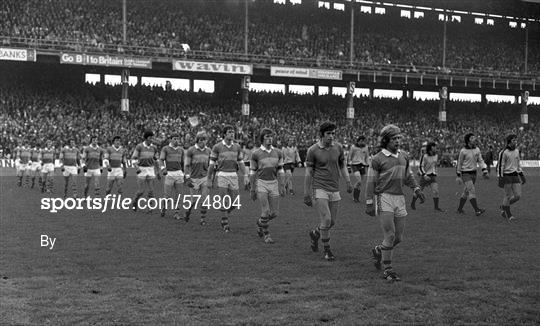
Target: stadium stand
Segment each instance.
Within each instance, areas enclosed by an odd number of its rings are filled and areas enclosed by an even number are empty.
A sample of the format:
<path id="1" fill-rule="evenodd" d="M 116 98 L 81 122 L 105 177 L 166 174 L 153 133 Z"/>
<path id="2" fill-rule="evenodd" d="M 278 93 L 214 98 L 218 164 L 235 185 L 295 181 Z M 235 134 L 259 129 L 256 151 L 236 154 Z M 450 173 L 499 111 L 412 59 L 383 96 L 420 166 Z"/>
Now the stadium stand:
<path id="1" fill-rule="evenodd" d="M 276 63 L 332 67 L 350 67 L 357 68 L 378 66 L 415 71 L 430 68 L 472 74 L 480 71 L 495 77 L 503 72 L 519 75 L 525 72 L 525 32 L 521 27 L 510 28 L 507 21 L 499 21 L 493 26 L 474 24 L 470 16 L 462 22 L 448 21 L 447 28 L 446 62 L 443 68 L 443 25 L 433 12 L 422 19 L 409 19 L 365 14 L 357 10 L 355 14 L 354 55 L 350 64 L 350 13 L 300 5 L 276 5 L 269 1 L 257 1 L 250 3 L 248 57 L 234 55 L 244 53 L 244 10 L 242 4 L 225 1 L 129 1 L 127 45 L 122 45 L 122 2 L 100 1 L 98 6 L 94 2 L 78 0 L 24 1 L 6 0 L 0 15 L 0 35 L 3 46 L 21 45 L 62 50 L 126 53 L 142 55 L 187 57 L 199 59 L 232 58 L 254 62 Z M 538 79 L 540 57 L 540 30 L 537 22 L 529 25 L 528 56 L 528 74 Z"/>
<path id="2" fill-rule="evenodd" d="M 167 136 L 180 130 L 183 134 L 194 133 L 203 128 L 213 135 L 214 141 L 224 123 L 237 126 L 237 136 L 239 140 L 257 139 L 257 132 L 263 127 L 270 127 L 278 133 L 278 145 L 289 135 L 295 135 L 300 149 L 311 145 L 317 138 L 317 126 L 319 122 L 328 119 L 335 121 L 339 124 L 339 141 L 349 145 L 361 133 L 368 137 L 370 147 L 374 149 L 378 143 L 376 133 L 385 123 L 392 122 L 405 129 L 404 147 L 417 159 L 423 141 L 436 140 L 447 156 L 454 158 L 463 144 L 462 135 L 472 130 L 476 131 L 483 149 L 492 144 L 496 149 L 503 147 L 505 135 L 511 131 L 518 133 L 524 159 L 540 159 L 540 113 L 537 106 L 530 107 L 530 126 L 525 129 L 521 128 L 517 106 L 507 103 L 493 103 L 449 102 L 447 127 L 442 127 L 437 119 L 438 101 L 433 101 L 356 98 L 357 119 L 350 126 L 345 119 L 345 99 L 335 95 L 320 96 L 273 93 L 252 93 L 250 97 L 252 113 L 248 120 L 240 116 L 240 100 L 226 100 L 212 94 L 177 91 L 166 91 L 159 87 L 137 86 L 130 91 L 131 109 L 130 115 L 118 114 L 120 86 L 88 85 L 76 92 L 58 87 L 27 87 L 20 85 L 0 88 L 0 100 L 3 108 L 0 117 L 3 122 L 0 126 L 0 145 L 4 153 L 9 153 L 20 140 L 41 145 L 41 140 L 52 139 L 57 148 L 65 144 L 69 138 L 74 138 L 79 146 L 88 144 L 90 135 L 98 134 L 102 143 L 107 143 L 116 135 L 121 136 L 126 147 L 131 150 L 140 141 L 143 130 L 155 130 L 159 141 L 164 141 Z M 189 121 L 189 117 L 197 117 L 198 124 L 194 127 Z"/>

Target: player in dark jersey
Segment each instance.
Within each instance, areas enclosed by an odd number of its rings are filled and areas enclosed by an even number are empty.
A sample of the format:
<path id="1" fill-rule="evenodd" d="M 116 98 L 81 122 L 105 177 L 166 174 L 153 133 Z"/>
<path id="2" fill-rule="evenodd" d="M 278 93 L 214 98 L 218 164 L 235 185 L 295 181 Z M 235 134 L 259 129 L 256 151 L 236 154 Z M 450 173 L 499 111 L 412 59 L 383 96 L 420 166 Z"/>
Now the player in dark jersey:
<path id="1" fill-rule="evenodd" d="M 248 177 L 245 173 L 245 167 L 243 161 L 243 154 L 240 145 L 234 141 L 235 132 L 232 126 L 228 125 L 223 128 L 223 135 L 224 139 L 213 146 L 210 158 L 208 173 L 208 187 L 212 186 L 215 171 L 217 170 L 216 177 L 217 184 L 219 191 L 219 196 L 223 202 L 226 195 L 233 201 L 237 200 L 239 195 L 238 172 L 244 175 L 244 185 L 249 182 Z M 225 208 L 223 204 L 221 207 L 222 217 L 221 224 L 222 228 L 226 233 L 230 231 L 229 222 L 229 217 L 232 211 L 235 207 L 231 204 L 230 208 Z"/>
<path id="2" fill-rule="evenodd" d="M 184 162 L 184 150 L 180 144 L 180 135 L 175 134 L 170 137 L 170 143 L 162 148 L 159 159 L 159 163 L 162 175 L 165 177 L 164 184 L 164 194 L 166 198 L 174 198 L 174 195 L 178 195 L 182 193 L 184 180 L 183 164 Z M 179 207 L 177 207 L 173 217 L 176 219 L 180 219 Z M 161 209 L 161 216 L 164 217 L 166 212 L 166 208 L 164 205 Z"/>
<path id="3" fill-rule="evenodd" d="M 110 194 L 112 190 L 115 183 L 117 184 L 117 190 L 118 194 L 123 194 L 123 183 L 124 179 L 127 175 L 126 158 L 126 150 L 121 145 L 121 136 L 115 136 L 112 141 L 112 145 L 106 149 L 104 157 L 104 163 L 107 168 L 108 173 L 107 176 L 107 182 L 106 195 Z"/>
<path id="4" fill-rule="evenodd" d="M 79 174 L 80 166 L 81 155 L 79 149 L 76 147 L 74 138 L 69 140 L 69 145 L 67 145 L 61 150 L 59 159 L 61 166 L 61 170 L 64 177 L 64 198 L 67 198 L 69 185 L 71 183 L 72 187 L 73 197 L 76 198 L 78 194 L 77 174 Z"/>
<path id="5" fill-rule="evenodd" d="M 351 194 L 353 190 L 345 160 L 344 151 L 342 145 L 334 141 L 335 136 L 336 124 L 329 122 L 323 122 L 319 128 L 319 132 L 320 140 L 308 149 L 306 160 L 306 167 L 304 187 L 304 203 L 309 206 L 313 205 L 311 196 L 315 196 L 315 206 L 319 215 L 320 221 L 319 225 L 309 233 L 311 240 L 311 248 L 314 252 L 318 251 L 318 243 L 320 237 L 324 247 L 324 258 L 329 261 L 333 261 L 335 257 L 330 249 L 330 230 L 334 225 L 338 216 L 340 200 L 339 185 L 340 173 L 346 179 L 347 185 L 347 192 Z"/>
<path id="6" fill-rule="evenodd" d="M 270 237 L 269 228 L 269 222 L 278 216 L 279 210 L 279 196 L 285 195 L 285 173 L 283 167 L 283 154 L 280 149 L 274 148 L 272 145 L 274 133 L 271 129 L 263 128 L 260 134 L 261 147 L 253 151 L 250 166 L 251 192 L 251 198 L 254 200 L 258 199 L 261 206 L 261 215 L 257 222 L 258 230 L 257 230 L 259 237 L 264 238 L 264 242 L 268 244 L 274 243 L 274 240 Z"/>
<path id="7" fill-rule="evenodd" d="M 144 141 L 136 146 L 132 156 L 137 175 L 137 183 L 138 189 L 135 197 L 133 201 L 133 210 L 137 211 L 139 205 L 138 201 L 143 195 L 146 190 L 147 192 L 147 198 L 154 198 L 154 181 L 156 177 L 160 178 L 158 162 L 159 154 L 157 147 L 153 143 L 154 132 L 150 131 L 146 131 L 143 136 Z"/>
<path id="8" fill-rule="evenodd" d="M 209 194 L 209 189 L 207 183 L 207 179 L 209 160 L 211 152 L 211 149 L 206 146 L 207 136 L 206 132 L 199 132 L 196 136 L 196 141 L 195 145 L 191 146 L 186 152 L 184 163 L 185 167 L 184 170 L 186 174 L 185 177 L 186 183 L 190 189 L 190 194 L 192 195 L 199 194 L 204 202 Z M 203 226 L 207 224 L 206 219 L 207 207 L 203 205 L 199 205 L 201 214 L 200 223 Z M 185 214 L 185 219 L 189 220 L 191 214 L 195 204 L 192 201 L 192 204 Z"/>
<path id="9" fill-rule="evenodd" d="M 83 156 L 83 169 L 85 178 L 84 197 L 88 196 L 90 185 L 92 178 L 94 179 L 94 195 L 99 197 L 100 193 L 100 179 L 102 171 L 103 160 L 104 152 L 102 148 L 98 145 L 98 136 L 91 136 L 91 144 L 85 148 L 84 147 L 82 158 Z"/>
<path id="10" fill-rule="evenodd" d="M 30 146 L 25 146 L 24 144 L 20 144 L 22 145 L 16 149 L 15 153 L 17 176 L 18 180 L 17 183 L 19 187 L 23 186 L 23 177 L 24 179 L 24 186 L 27 187 L 29 182 L 30 166 L 31 149 Z"/>
<path id="11" fill-rule="evenodd" d="M 51 140 L 46 140 L 46 147 L 41 150 L 39 155 L 39 159 L 41 166 L 41 177 L 42 181 L 41 186 L 41 192 L 52 193 L 53 190 L 54 172 L 55 148 L 54 150 L 53 144 Z"/>

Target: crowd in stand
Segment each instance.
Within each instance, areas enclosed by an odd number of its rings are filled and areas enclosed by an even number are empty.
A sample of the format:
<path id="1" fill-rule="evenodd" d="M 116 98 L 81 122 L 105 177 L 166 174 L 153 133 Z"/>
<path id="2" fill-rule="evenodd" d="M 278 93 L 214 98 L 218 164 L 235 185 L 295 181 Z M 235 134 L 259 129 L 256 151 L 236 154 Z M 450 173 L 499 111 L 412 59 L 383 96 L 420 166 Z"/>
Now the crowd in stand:
<path id="1" fill-rule="evenodd" d="M 540 110 L 536 105 L 529 108 L 529 126 L 521 129 L 518 105 L 511 104 L 456 102 L 448 102 L 448 120 L 445 127 L 438 122 L 438 101 L 355 98 L 356 118 L 350 122 L 345 117 L 346 99 L 335 95 L 320 96 L 273 93 L 250 93 L 251 114 L 248 118 L 241 116 L 241 104 L 238 98 L 227 100 L 212 94 L 171 91 L 143 86 L 134 87 L 130 91 L 130 113 L 119 112 L 119 86 L 88 85 L 74 92 L 59 88 L 34 88 L 17 85 L 12 87 L 0 87 L 0 121 L 0 145 L 4 154 L 9 153 L 20 142 L 30 145 L 43 146 L 45 140 L 53 140 L 57 149 L 73 138 L 79 146 L 88 145 L 91 135 L 98 135 L 101 144 L 107 145 L 115 135 L 121 136 L 124 146 L 131 150 L 140 141 L 145 130 L 155 131 L 159 142 L 166 142 L 169 135 L 176 133 L 193 136 L 198 130 L 204 130 L 211 134 L 210 144 L 215 142 L 224 124 L 236 125 L 238 141 L 245 143 L 249 140 L 256 140 L 260 129 L 270 127 L 277 132 L 277 146 L 281 145 L 290 136 L 294 136 L 301 153 L 317 140 L 317 127 L 321 121 L 330 120 L 337 122 L 339 128 L 337 132 L 338 140 L 349 146 L 360 135 L 365 135 L 372 151 L 376 150 L 378 144 L 377 133 L 384 124 L 395 123 L 404 130 L 403 148 L 409 152 L 413 158 L 418 158 L 422 143 L 429 140 L 437 141 L 443 154 L 453 159 L 463 145 L 463 134 L 473 131 L 478 137 L 483 151 L 492 145 L 495 150 L 503 147 L 505 135 L 511 132 L 518 134 L 523 159 L 540 159 Z"/>
<path id="2" fill-rule="evenodd" d="M 172 50 L 184 51 L 184 43 L 193 51 L 244 53 L 244 2 L 224 1 L 154 1 L 136 0 L 128 1 L 127 20 L 127 45 L 152 48 L 165 56 Z M 350 13 L 346 11 L 330 10 L 299 5 L 277 5 L 269 1 L 250 1 L 248 32 L 248 53 L 260 55 L 260 60 L 288 64 L 310 64 L 331 67 L 338 62 L 348 62 L 350 57 Z M 0 12 L 0 36 L 25 38 L 55 42 L 68 42 L 73 50 L 110 51 L 124 52 L 122 32 L 122 9 L 120 1 L 48 0 L 30 0 L 26 1 L 6 0 Z M 423 19 L 408 19 L 385 15 L 369 15 L 356 10 L 354 27 L 354 65 L 405 65 L 413 71 L 420 67 L 443 67 L 443 23 L 438 21 L 437 13 L 427 13 Z M 525 60 L 525 30 L 519 27 L 510 29 L 507 21 L 497 20 L 494 26 L 474 25 L 472 16 L 464 16 L 461 23 L 449 21 L 447 25 L 445 63 L 445 69 L 458 69 L 523 73 Z M 540 42 L 537 23 L 530 23 L 528 59 L 528 72 L 533 73 L 540 71 Z M 137 54 L 148 54 L 149 48 L 138 48 Z M 4 38 L 4 45 L 9 45 L 10 39 Z"/>

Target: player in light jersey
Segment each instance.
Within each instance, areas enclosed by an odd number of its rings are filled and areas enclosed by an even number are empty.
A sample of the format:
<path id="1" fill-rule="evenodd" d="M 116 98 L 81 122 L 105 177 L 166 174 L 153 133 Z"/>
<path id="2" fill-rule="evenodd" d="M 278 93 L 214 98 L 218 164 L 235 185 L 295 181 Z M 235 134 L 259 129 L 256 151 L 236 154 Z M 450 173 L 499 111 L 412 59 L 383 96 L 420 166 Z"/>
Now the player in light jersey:
<path id="1" fill-rule="evenodd" d="M 139 207 L 139 200 L 143 195 L 146 190 L 147 192 L 147 198 L 154 198 L 154 181 L 156 176 L 160 179 L 158 160 L 159 158 L 159 153 L 157 148 L 153 143 L 154 132 L 150 131 L 146 131 L 143 135 L 143 142 L 137 145 L 132 155 L 137 176 L 137 187 L 138 187 L 136 195 L 133 201 L 133 210 L 136 211 Z"/>
<path id="2" fill-rule="evenodd" d="M 203 131 L 196 134 L 196 143 L 187 150 L 185 155 L 184 166 L 186 184 L 190 189 L 190 195 L 199 194 L 203 202 L 209 194 L 209 189 L 207 183 L 208 168 L 211 149 L 206 146 L 207 138 L 207 134 Z M 200 205 L 200 214 L 201 212 L 200 224 L 203 226 L 207 224 L 206 219 L 207 207 Z M 190 208 L 186 211 L 185 216 L 186 221 L 188 221 L 194 207 L 190 205 Z M 193 206 L 196 203 L 192 203 Z"/>
<path id="3" fill-rule="evenodd" d="M 353 200 L 358 203 L 360 199 L 361 188 L 362 182 L 366 173 L 366 167 L 368 167 L 369 157 L 369 151 L 367 146 L 365 143 L 365 136 L 362 135 L 357 138 L 356 143 L 352 146 L 348 156 L 348 160 L 351 165 L 352 172 L 355 178 L 356 182 L 354 185 L 353 196 Z"/>
<path id="4" fill-rule="evenodd" d="M 52 193 L 53 189 L 54 166 L 55 152 L 52 141 L 47 139 L 46 143 L 46 147 L 40 151 L 39 158 L 38 158 L 42 167 L 41 170 L 41 179 L 42 181 L 41 186 L 41 192 Z"/>
<path id="5" fill-rule="evenodd" d="M 251 158 L 253 151 L 253 143 L 250 139 L 243 147 L 242 152 L 243 150 L 243 161 L 246 168 L 245 174 L 249 176 L 249 170 Z M 249 183 L 245 185 L 245 190 L 249 190 L 250 189 L 250 185 Z"/>
<path id="6" fill-rule="evenodd" d="M 42 179 L 40 174 L 41 166 L 40 162 L 39 161 L 39 157 L 40 149 L 34 144 L 35 145 L 31 148 L 30 167 L 30 173 L 32 176 L 32 181 L 31 188 L 34 188 L 36 176 L 38 176 L 39 177 L 38 182 L 38 187 L 41 188 Z"/>
<path id="7" fill-rule="evenodd" d="M 515 218 L 510 210 L 510 206 L 520 200 L 522 192 L 521 185 L 526 183 L 526 179 L 523 173 L 520 163 L 520 154 L 517 148 L 517 137 L 514 133 L 506 137 L 507 146 L 499 153 L 498 158 L 497 170 L 499 187 L 504 188 L 504 195 L 501 207 L 501 216 L 509 220 L 513 220 Z"/>
<path id="8" fill-rule="evenodd" d="M 444 212 L 439 206 L 439 188 L 437 180 L 437 166 L 438 160 L 437 145 L 433 142 L 429 142 L 426 146 L 426 152 L 421 157 L 419 165 L 420 183 L 420 187 L 422 191 L 425 187 L 430 187 L 433 195 L 434 209 L 439 212 Z M 416 208 L 416 202 L 419 197 L 414 196 L 411 203 L 411 207 L 414 211 Z"/>
<path id="9" fill-rule="evenodd" d="M 409 159 L 407 154 L 399 149 L 401 140 L 401 130 L 396 126 L 391 124 L 382 128 L 380 134 L 382 150 L 373 157 L 368 171 L 366 193 L 366 213 L 371 216 L 378 216 L 383 230 L 383 240 L 381 244 L 374 247 L 372 251 L 375 267 L 381 270 L 381 261 L 384 268 L 383 278 L 390 282 L 401 280 L 392 267 L 393 248 L 402 241 L 405 224 L 405 219 L 407 215 L 405 197 L 402 189 L 404 184 L 415 190 L 414 194 L 423 203 L 425 198 L 409 167 Z"/>
<path id="10" fill-rule="evenodd" d="M 114 136 L 112 140 L 112 145 L 105 150 L 104 157 L 104 164 L 106 167 L 108 172 L 107 177 L 107 182 L 106 195 L 111 194 L 114 185 L 116 182 L 118 195 L 123 193 L 123 182 L 127 175 L 127 168 L 126 149 L 121 146 L 121 136 Z"/>
<path id="11" fill-rule="evenodd" d="M 261 207 L 261 215 L 257 222 L 258 229 L 257 232 L 260 238 L 264 238 L 264 242 L 268 244 L 275 243 L 271 237 L 268 229 L 270 221 L 278 216 L 279 210 L 279 196 L 285 194 L 284 184 L 283 155 L 280 150 L 272 146 L 274 133 L 271 129 L 263 128 L 260 134 L 261 147 L 253 151 L 250 164 L 251 196 L 253 200 L 259 199 Z"/>
<path id="12" fill-rule="evenodd" d="M 82 157 L 83 161 L 82 164 L 85 178 L 84 197 L 88 196 L 89 189 L 92 178 L 94 179 L 94 195 L 99 197 L 100 193 L 100 179 L 102 171 L 101 166 L 102 168 L 103 163 L 104 151 L 98 144 L 98 136 L 91 136 L 90 140 L 91 144 L 85 148 L 84 148 Z"/>
<path id="13" fill-rule="evenodd" d="M 31 150 L 29 146 L 22 144 L 15 153 L 17 176 L 18 180 L 17 183 L 19 187 L 23 186 L 23 177 L 24 179 L 24 187 L 27 187 L 29 182 L 30 166 L 31 162 L 30 160 L 31 154 Z"/>
<path id="14" fill-rule="evenodd" d="M 459 185 L 465 185 L 461 195 L 457 213 L 460 214 L 464 214 L 463 208 L 468 198 L 475 211 L 476 216 L 479 216 L 485 212 L 485 209 L 479 208 L 477 204 L 475 185 L 477 173 L 477 163 L 482 170 L 483 176 L 485 179 L 489 179 L 487 167 L 483 160 L 480 150 L 476 145 L 476 138 L 473 133 L 469 133 L 464 136 L 465 147 L 460 150 L 456 169 L 457 177 L 457 181 Z"/>
<path id="15" fill-rule="evenodd" d="M 245 173 L 245 166 L 243 162 L 243 155 L 242 150 L 239 144 L 233 141 L 235 134 L 234 128 L 227 124 L 223 129 L 223 135 L 224 139 L 213 146 L 210 157 L 207 181 L 208 179 L 208 187 L 211 189 L 215 172 L 219 194 L 223 204 L 225 195 L 230 196 L 231 201 L 235 201 L 239 195 L 238 173 L 244 174 L 244 185 L 249 182 L 248 177 Z M 234 208 L 233 204 L 228 210 L 222 205 L 221 211 L 222 213 L 221 225 L 224 232 L 230 232 L 229 219 L 231 213 Z"/>
<path id="16" fill-rule="evenodd" d="M 330 229 L 334 226 L 338 216 L 341 197 L 339 190 L 339 183 L 340 175 L 344 177 L 347 183 L 347 192 L 351 194 L 353 190 L 348 172 L 343 149 L 341 144 L 334 142 L 336 125 L 330 122 L 323 122 L 319 128 L 319 132 L 320 140 L 308 149 L 306 159 L 306 168 L 304 184 L 304 203 L 308 206 L 313 206 L 312 198 L 313 194 L 315 198 L 315 204 L 319 217 L 319 225 L 313 230 L 309 232 L 312 251 L 317 252 L 319 239 L 320 237 L 324 248 L 324 258 L 329 261 L 333 261 L 335 258 L 330 248 Z"/>
<path id="17" fill-rule="evenodd" d="M 80 172 L 81 158 L 80 150 L 76 147 L 74 138 L 69 140 L 69 145 L 67 145 L 61 150 L 59 158 L 61 166 L 61 170 L 64 177 L 64 198 L 67 198 L 68 194 L 68 189 L 71 181 L 73 197 L 76 198 L 78 195 L 78 191 L 77 176 Z"/>
<path id="18" fill-rule="evenodd" d="M 295 145 L 295 137 L 289 137 L 286 143 L 286 146 L 283 147 L 282 150 L 284 158 L 284 165 L 283 165 L 285 173 L 285 186 L 286 192 L 294 196 L 293 181 L 292 175 L 293 177 L 294 168 L 299 165 L 301 161 L 297 147 Z"/>
<path id="19" fill-rule="evenodd" d="M 159 165 L 161 170 L 161 174 L 165 177 L 164 184 L 164 194 L 166 198 L 175 198 L 174 196 L 182 193 L 184 180 L 183 164 L 184 162 L 184 150 L 180 144 L 180 135 L 175 134 L 170 137 L 170 143 L 162 148 L 159 159 Z M 177 207 L 173 217 L 176 219 L 180 219 L 179 207 Z M 161 207 L 161 216 L 164 217 L 166 212 L 166 207 Z"/>

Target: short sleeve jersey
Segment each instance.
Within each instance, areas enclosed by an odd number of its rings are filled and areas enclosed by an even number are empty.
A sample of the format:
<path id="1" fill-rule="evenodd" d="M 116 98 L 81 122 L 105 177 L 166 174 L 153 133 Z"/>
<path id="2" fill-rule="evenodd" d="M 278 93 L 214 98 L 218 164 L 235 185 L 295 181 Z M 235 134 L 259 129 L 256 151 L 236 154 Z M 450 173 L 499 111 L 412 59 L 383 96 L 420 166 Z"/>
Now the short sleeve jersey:
<path id="1" fill-rule="evenodd" d="M 167 145 L 162 148 L 160 156 L 160 160 L 165 161 L 167 171 L 176 171 L 183 170 L 184 150 L 181 146 L 175 147 L 169 146 L 171 145 Z"/>
<path id="2" fill-rule="evenodd" d="M 45 148 L 40 151 L 41 160 L 43 164 L 47 164 L 54 163 L 55 152 L 54 148 Z"/>
<path id="3" fill-rule="evenodd" d="M 190 169 L 189 173 L 192 178 L 199 179 L 207 176 L 209 160 L 211 152 L 210 148 L 207 147 L 201 148 L 196 145 L 189 147 L 186 153 L 186 158 L 190 158 Z"/>
<path id="4" fill-rule="evenodd" d="M 103 158 L 103 150 L 100 146 L 95 147 L 91 146 L 87 146 L 84 150 L 85 165 L 86 165 L 88 169 L 97 169 L 101 168 L 101 162 Z"/>
<path id="5" fill-rule="evenodd" d="M 272 147 L 270 151 L 260 148 L 254 151 L 251 158 L 250 165 L 250 169 L 256 172 L 257 178 L 263 180 L 268 181 L 277 180 L 277 173 L 279 169 L 283 167 L 283 154 L 281 150 Z"/>
<path id="6" fill-rule="evenodd" d="M 105 158 L 109 160 L 109 164 L 111 168 L 118 168 L 122 167 L 122 162 L 125 161 L 126 151 L 121 145 L 119 148 L 113 147 L 115 146 L 112 146 L 108 147 L 105 153 Z"/>
<path id="7" fill-rule="evenodd" d="M 335 192 L 339 191 L 339 184 L 340 170 L 344 165 L 345 162 L 344 151 L 341 144 L 337 143 L 333 143 L 331 147 L 323 148 L 317 143 L 308 148 L 306 159 L 306 166 L 313 168 L 313 189 L 322 189 L 331 192 Z"/>
<path id="8" fill-rule="evenodd" d="M 136 146 L 131 159 L 136 159 L 140 162 L 137 164 L 141 167 L 150 167 L 154 166 L 156 161 L 158 158 L 158 151 L 156 146 L 152 144 L 148 146 L 143 143 L 141 143 Z"/>
<path id="9" fill-rule="evenodd" d="M 74 147 L 65 146 L 62 150 L 60 154 L 60 158 L 62 159 L 63 163 L 63 165 L 68 166 L 77 166 L 77 162 L 80 158 L 80 153 L 78 149 Z"/>
<path id="10" fill-rule="evenodd" d="M 239 144 L 233 142 L 230 146 L 226 145 L 224 141 L 222 141 L 214 145 L 211 152 L 210 159 L 217 163 L 217 170 L 224 172 L 237 172 L 238 168 L 238 163 L 243 161 L 243 153 L 241 148 Z"/>
<path id="11" fill-rule="evenodd" d="M 19 151 L 18 156 L 19 154 L 20 161 L 22 164 L 26 164 L 30 161 L 31 153 L 31 149 L 26 147 L 22 147 Z"/>

